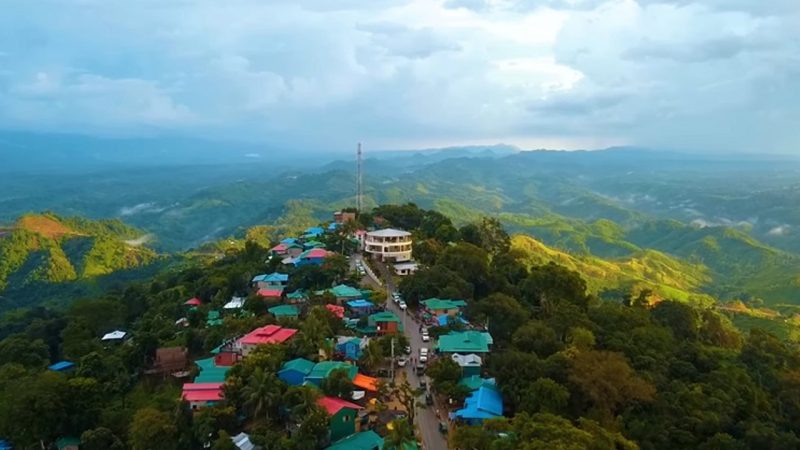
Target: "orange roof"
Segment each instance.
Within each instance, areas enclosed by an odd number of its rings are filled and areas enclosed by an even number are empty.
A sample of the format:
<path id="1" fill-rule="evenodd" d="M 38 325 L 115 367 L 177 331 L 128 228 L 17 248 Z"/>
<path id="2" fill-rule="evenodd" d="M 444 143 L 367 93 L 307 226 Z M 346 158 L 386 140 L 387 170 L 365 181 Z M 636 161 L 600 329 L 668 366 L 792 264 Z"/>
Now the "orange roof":
<path id="1" fill-rule="evenodd" d="M 352 382 L 354 386 L 373 392 L 377 392 L 377 379 L 372 377 L 367 376 L 360 373 L 358 373 L 355 377 Z"/>

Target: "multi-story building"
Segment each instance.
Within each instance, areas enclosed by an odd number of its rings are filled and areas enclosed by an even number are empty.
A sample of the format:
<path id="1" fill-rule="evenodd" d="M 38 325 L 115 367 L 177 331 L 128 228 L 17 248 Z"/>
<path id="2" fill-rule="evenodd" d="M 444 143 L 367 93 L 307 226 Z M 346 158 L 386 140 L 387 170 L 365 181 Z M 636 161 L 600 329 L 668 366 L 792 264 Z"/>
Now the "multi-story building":
<path id="1" fill-rule="evenodd" d="M 412 238 L 411 233 L 404 231 L 391 228 L 367 232 L 364 246 L 364 250 L 377 259 L 387 262 L 397 262 L 410 261 L 412 258 Z"/>

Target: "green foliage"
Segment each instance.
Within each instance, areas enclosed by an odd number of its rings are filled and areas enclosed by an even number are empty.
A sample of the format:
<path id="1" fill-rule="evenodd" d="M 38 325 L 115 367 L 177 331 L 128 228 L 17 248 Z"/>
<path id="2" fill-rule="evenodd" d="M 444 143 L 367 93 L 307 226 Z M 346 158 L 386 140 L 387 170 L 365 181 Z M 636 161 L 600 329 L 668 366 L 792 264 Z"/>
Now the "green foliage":
<path id="1" fill-rule="evenodd" d="M 155 409 L 149 408 L 145 408 L 137 411 L 134 416 L 129 431 L 129 443 L 132 450 L 174 450 L 177 442 L 177 429 L 168 415 Z"/>
<path id="2" fill-rule="evenodd" d="M 349 370 L 341 368 L 343 369 L 334 369 L 322 382 L 320 386 L 325 395 L 337 397 L 344 399 L 349 399 L 352 395 L 353 389 L 353 385 L 349 377 Z"/>

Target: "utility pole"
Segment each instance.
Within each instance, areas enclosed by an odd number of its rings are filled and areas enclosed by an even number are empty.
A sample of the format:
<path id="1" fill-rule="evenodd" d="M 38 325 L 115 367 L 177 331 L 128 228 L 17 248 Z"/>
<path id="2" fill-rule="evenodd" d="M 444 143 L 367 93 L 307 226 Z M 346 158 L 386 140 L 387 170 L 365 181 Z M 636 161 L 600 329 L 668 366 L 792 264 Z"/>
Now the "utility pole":
<path id="1" fill-rule="evenodd" d="M 394 382 L 395 361 L 395 350 L 394 352 L 395 344 L 395 338 L 392 338 L 391 343 L 391 360 L 390 373 L 392 382 Z"/>
<path id="2" fill-rule="evenodd" d="M 363 207 L 362 174 L 362 151 L 361 144 L 359 141 L 357 149 L 357 198 L 356 200 L 357 204 L 356 208 L 358 213 L 360 213 Z"/>

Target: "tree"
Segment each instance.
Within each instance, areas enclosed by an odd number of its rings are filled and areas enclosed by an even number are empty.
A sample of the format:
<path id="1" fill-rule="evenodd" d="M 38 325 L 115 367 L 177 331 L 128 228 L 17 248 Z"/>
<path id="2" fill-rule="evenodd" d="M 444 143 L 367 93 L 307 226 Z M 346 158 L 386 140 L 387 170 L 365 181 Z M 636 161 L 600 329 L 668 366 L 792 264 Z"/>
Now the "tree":
<path id="1" fill-rule="evenodd" d="M 573 303 L 585 311 L 588 307 L 588 298 L 586 294 L 587 287 L 585 282 L 578 273 L 551 262 L 549 264 L 532 268 L 528 277 L 522 283 L 521 289 L 523 294 L 523 299 L 535 307 L 545 316 L 551 315 L 560 302 Z"/>
<path id="2" fill-rule="evenodd" d="M 391 422 L 390 431 L 384 439 L 383 450 L 399 450 L 404 449 L 407 444 L 411 444 L 415 442 L 415 438 L 413 428 L 411 424 L 414 420 L 398 419 Z"/>
<path id="3" fill-rule="evenodd" d="M 177 430 L 175 426 L 168 415 L 153 408 L 142 408 L 135 413 L 129 429 L 129 443 L 132 450 L 175 450 L 177 443 Z"/>
<path id="4" fill-rule="evenodd" d="M 477 302 L 470 303 L 470 308 L 471 316 L 479 321 L 488 320 L 488 327 L 494 339 L 502 345 L 509 342 L 514 332 L 527 321 L 530 312 L 516 299 L 507 295 L 498 293 L 489 295 L 489 296 Z"/>
<path id="5" fill-rule="evenodd" d="M 581 390 L 598 414 L 601 420 L 609 419 L 622 406 L 639 401 L 651 401 L 655 393 L 655 387 L 651 384 L 639 377 L 629 365 L 625 356 L 619 353 L 604 351 L 587 351 L 578 353 L 573 361 L 569 376 L 569 380 Z"/>
<path id="6" fill-rule="evenodd" d="M 276 376 L 274 372 L 268 372 L 258 366 L 247 379 L 247 383 L 242 390 L 244 405 L 250 412 L 253 418 L 258 419 L 260 415 L 269 423 L 271 412 L 281 395 L 281 382 Z"/>
<path id="7" fill-rule="evenodd" d="M 285 392 L 283 404 L 287 406 L 290 418 L 295 421 L 299 422 L 317 407 L 317 401 L 320 397 L 319 390 L 314 387 L 308 386 L 292 386 Z"/>
<path id="8" fill-rule="evenodd" d="M 122 442 L 110 429 L 102 427 L 89 430 L 83 432 L 80 437 L 81 441 L 80 447 L 84 450 L 124 450 L 124 445 Z"/>
<path id="9" fill-rule="evenodd" d="M 313 406 L 309 411 L 300 424 L 299 428 L 292 438 L 292 442 L 297 450 L 314 450 L 322 447 L 328 437 L 330 428 L 330 419 L 326 411 L 317 406 Z"/>
<path id="10" fill-rule="evenodd" d="M 212 445 L 211 450 L 238 450 L 232 439 L 230 435 L 224 430 L 220 430 L 217 438 Z"/>
<path id="11" fill-rule="evenodd" d="M 534 320 L 528 322 L 517 330 L 513 335 L 512 342 L 515 348 L 522 351 L 531 352 L 535 352 L 540 358 L 545 358 L 560 350 L 562 345 L 552 328 L 543 322 Z"/>
<path id="12" fill-rule="evenodd" d="M 569 400 L 570 394 L 568 389 L 549 378 L 540 378 L 533 382 L 527 390 L 528 394 L 523 397 L 520 410 L 533 414 L 540 413 L 546 413 L 559 414 L 563 412 L 566 407 Z"/>
<path id="13" fill-rule="evenodd" d="M 39 368 L 44 366 L 47 362 L 49 358 L 49 353 L 47 345 L 41 339 L 32 340 L 23 335 L 12 335 L 0 341 L 0 365 L 11 363 L 17 363 L 29 368 Z"/>
<path id="14" fill-rule="evenodd" d="M 448 382 L 453 383 L 458 383 L 462 376 L 462 371 L 460 366 L 450 358 L 438 358 L 429 364 L 426 370 L 426 374 L 432 379 L 435 387 L 440 384 Z"/>
<path id="15" fill-rule="evenodd" d="M 409 382 L 406 372 L 401 372 L 402 376 L 402 380 L 400 384 L 395 386 L 394 391 L 394 396 L 404 408 L 408 416 L 409 422 L 413 425 L 416 414 L 416 403 L 418 398 L 425 392 L 421 389 L 412 387 Z"/>
<path id="16" fill-rule="evenodd" d="M 656 322 L 660 323 L 672 329 L 674 336 L 679 339 L 688 339 L 693 340 L 698 337 L 700 325 L 699 316 L 696 310 L 689 305 L 674 301 L 661 301 L 652 309 L 651 313 Z"/>
<path id="17" fill-rule="evenodd" d="M 368 373 L 372 373 L 384 363 L 386 358 L 381 345 L 380 342 L 375 339 L 370 339 L 359 360 L 359 366 L 365 369 Z"/>
<path id="18" fill-rule="evenodd" d="M 327 377 L 328 378 L 323 379 L 320 386 L 322 390 L 326 395 L 338 397 L 344 399 L 349 399 L 352 395 L 353 389 L 353 385 L 350 379 L 348 369 L 340 368 L 331 371 Z"/>
<path id="19" fill-rule="evenodd" d="M 474 245 L 465 242 L 461 242 L 454 245 L 448 246 L 441 254 L 437 262 L 437 266 L 445 267 L 451 270 L 463 280 L 465 280 L 473 285 L 476 297 L 482 297 L 488 293 L 488 284 L 489 260 L 487 252 L 483 249 Z"/>

